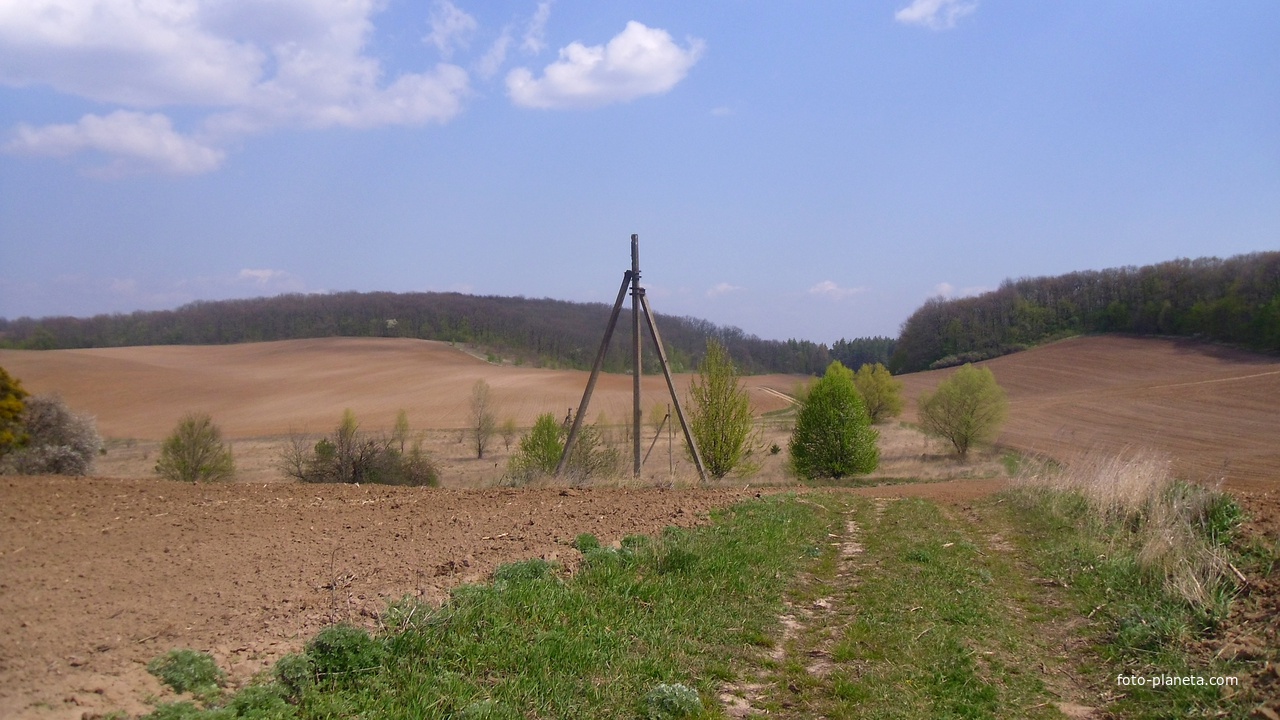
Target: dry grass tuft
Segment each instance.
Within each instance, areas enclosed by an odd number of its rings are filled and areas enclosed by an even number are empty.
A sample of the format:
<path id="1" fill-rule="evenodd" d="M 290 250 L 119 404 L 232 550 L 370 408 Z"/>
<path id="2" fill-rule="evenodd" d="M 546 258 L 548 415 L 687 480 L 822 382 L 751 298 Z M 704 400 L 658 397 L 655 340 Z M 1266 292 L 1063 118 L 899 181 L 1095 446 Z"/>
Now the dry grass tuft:
<path id="1" fill-rule="evenodd" d="M 1229 580 L 1229 562 L 1220 539 L 1235 521 L 1238 511 L 1220 489 L 1184 482 L 1173 476 L 1171 459 L 1151 450 L 1131 448 L 1117 455 L 1090 454 L 1067 468 L 1055 471 L 1047 468 L 1015 479 L 1015 484 L 1032 491 L 1050 491 L 1058 503 L 1070 503 L 1075 498 L 1083 499 L 1099 532 L 1108 537 L 1114 551 L 1131 552 L 1138 565 L 1148 577 L 1163 584 L 1165 591 L 1199 608 L 1208 609 L 1215 601 L 1214 590 Z"/>

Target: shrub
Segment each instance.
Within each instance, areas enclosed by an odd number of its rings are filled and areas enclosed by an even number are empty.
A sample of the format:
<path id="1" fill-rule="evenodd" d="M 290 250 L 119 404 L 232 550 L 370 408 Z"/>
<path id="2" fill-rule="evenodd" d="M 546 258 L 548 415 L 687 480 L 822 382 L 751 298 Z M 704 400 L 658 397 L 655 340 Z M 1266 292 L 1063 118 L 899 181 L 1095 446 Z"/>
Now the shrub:
<path id="1" fill-rule="evenodd" d="M 170 436 L 164 441 L 156 467 L 156 472 L 166 479 L 186 482 L 213 481 L 229 479 L 234 475 L 234 462 L 230 448 L 222 442 L 220 430 L 207 413 L 192 413 L 183 418 Z"/>
<path id="2" fill-rule="evenodd" d="M 839 478 L 854 474 L 869 473 L 877 467 L 879 458 L 877 444 L 878 432 L 870 427 L 870 421 L 853 381 L 853 373 L 836 360 L 831 363 L 823 377 L 812 384 L 803 397 L 790 443 L 793 470 L 802 477 L 826 477 Z"/>
<path id="3" fill-rule="evenodd" d="M 674 720 L 694 716 L 703 710 L 702 702 L 696 690 L 682 684 L 659 684 L 646 693 L 643 699 L 646 720 Z"/>
<path id="4" fill-rule="evenodd" d="M 298 700 L 306 690 L 315 684 L 316 676 L 316 670 L 311 658 L 304 654 L 294 654 L 285 655 L 274 664 L 273 673 L 277 681 L 286 691 L 291 699 Z"/>
<path id="5" fill-rule="evenodd" d="M 748 394 L 727 350 L 714 339 L 708 339 L 706 347 L 706 354 L 690 387 L 689 394 L 689 424 L 707 472 L 715 478 L 722 478 L 735 470 L 748 471 L 752 469 L 747 460 L 755 444 L 754 420 Z"/>
<path id="6" fill-rule="evenodd" d="M 28 439 L 23 447 L 4 456 L 2 471 L 20 474 L 41 474 L 86 475 L 92 471 L 94 459 L 103 447 L 92 416 L 73 413 L 59 396 L 41 395 L 27 399 L 22 417 L 23 429 Z"/>
<path id="7" fill-rule="evenodd" d="M 327 627 L 306 644 L 306 655 L 311 661 L 316 676 L 320 681 L 328 682 L 340 687 L 349 687 L 357 683 L 360 675 L 380 668 L 384 655 L 384 645 L 363 629 L 344 624 Z"/>
<path id="8" fill-rule="evenodd" d="M 178 693 L 190 692 L 196 694 L 215 692 L 225 679 L 225 675 L 210 654 L 188 649 L 175 649 L 153 660 L 146 666 L 149 672 Z"/>
<path id="9" fill-rule="evenodd" d="M 24 400 L 28 395 L 17 379 L 10 376 L 0 366 L 0 457 L 22 446 L 26 439 L 21 420 L 25 409 Z"/>
<path id="10" fill-rule="evenodd" d="M 428 454 L 423 450 L 421 440 L 416 438 L 406 451 L 402 451 L 408 425 L 397 427 L 396 435 L 372 437 L 361 433 L 354 414 L 348 408 L 334 434 L 322 439 L 309 448 L 306 439 L 299 435 L 293 435 L 281 454 L 279 467 L 285 475 L 301 482 L 316 483 L 369 483 L 416 486 L 435 486 L 439 484 L 438 470 Z"/>
<path id="11" fill-rule="evenodd" d="M 556 420 L 554 415 L 548 413 L 539 416 L 530 432 L 521 438 L 518 449 L 509 462 L 506 481 L 511 484 L 525 484 L 541 476 L 553 474 L 563 453 L 566 431 Z M 584 425 L 580 427 L 577 439 L 566 463 L 564 471 L 571 480 L 580 483 L 592 478 L 616 474 L 621 463 L 621 457 L 617 450 L 604 445 L 598 425 Z"/>
<path id="12" fill-rule="evenodd" d="M 935 392 L 922 394 L 918 401 L 920 421 L 926 432 L 942 437 L 950 442 L 959 456 L 963 458 L 975 444 L 994 440 L 1007 414 L 1007 401 L 1004 391 L 997 383 L 990 369 L 965 365 L 939 384 Z"/>

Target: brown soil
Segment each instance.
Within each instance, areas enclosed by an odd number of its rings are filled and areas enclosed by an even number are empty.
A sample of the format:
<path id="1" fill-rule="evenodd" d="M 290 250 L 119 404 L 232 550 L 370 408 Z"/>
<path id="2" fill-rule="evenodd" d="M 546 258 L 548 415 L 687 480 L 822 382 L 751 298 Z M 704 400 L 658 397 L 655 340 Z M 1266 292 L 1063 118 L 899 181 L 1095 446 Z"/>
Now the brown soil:
<path id="1" fill-rule="evenodd" d="M 456 584 L 484 579 L 498 564 L 536 556 L 572 565 L 579 555 L 569 545 L 578 534 L 591 532 L 608 544 L 629 533 L 654 533 L 669 525 L 693 525 L 711 510 L 745 496 L 744 490 L 579 489 L 459 490 L 283 484 L 190 486 L 154 480 L 7 477 L 0 479 L 0 608 L 0 718 L 80 718 L 82 714 L 117 709 L 144 712 L 140 699 L 161 689 L 145 671 L 145 663 L 173 647 L 208 649 L 241 682 L 327 625 L 342 620 L 371 626 L 388 600 L 410 595 L 438 604 Z"/>

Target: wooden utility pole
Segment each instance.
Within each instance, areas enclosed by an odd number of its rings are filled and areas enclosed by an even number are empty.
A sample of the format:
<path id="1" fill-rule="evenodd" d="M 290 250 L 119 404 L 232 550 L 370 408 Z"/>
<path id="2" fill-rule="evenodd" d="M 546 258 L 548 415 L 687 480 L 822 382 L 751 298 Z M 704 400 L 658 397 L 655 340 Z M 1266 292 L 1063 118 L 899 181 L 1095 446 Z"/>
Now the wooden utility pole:
<path id="1" fill-rule="evenodd" d="M 640 479 L 642 463 L 640 430 L 642 419 L 641 390 L 642 365 L 641 327 L 640 322 L 643 291 L 640 286 L 639 253 L 639 240 L 637 234 L 631 234 L 631 256 L 632 266 L 631 271 L 633 367 L 633 478 Z"/>
<path id="2" fill-rule="evenodd" d="M 643 460 L 641 452 L 642 405 L 641 401 L 642 353 L 640 316 L 643 312 L 654 343 L 675 410 L 701 479 L 705 483 L 707 475 L 695 440 L 683 412 L 673 381 L 663 345 L 644 290 L 639 284 L 639 237 L 634 233 L 631 237 L 631 269 L 626 271 L 580 404 L 567 437 L 555 474 L 560 475 L 563 471 L 576 441 L 608 349 L 629 285 L 632 298 L 633 390 L 632 438 L 633 442 L 633 477 L 640 479 Z"/>

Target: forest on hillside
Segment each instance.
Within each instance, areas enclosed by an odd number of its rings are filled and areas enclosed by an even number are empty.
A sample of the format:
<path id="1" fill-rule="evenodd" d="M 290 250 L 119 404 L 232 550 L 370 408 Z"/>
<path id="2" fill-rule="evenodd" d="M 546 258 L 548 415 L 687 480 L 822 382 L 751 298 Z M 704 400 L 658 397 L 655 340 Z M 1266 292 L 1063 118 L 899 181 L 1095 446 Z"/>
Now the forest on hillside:
<path id="1" fill-rule="evenodd" d="M 1190 337 L 1264 351 L 1280 351 L 1280 252 L 1261 252 L 1227 258 L 1182 259 L 1141 267 L 1129 267 L 1005 281 L 997 290 L 977 296 L 953 300 L 938 298 L 928 301 L 905 321 L 890 365 L 897 373 L 951 366 L 998 356 L 1057 338 L 1084 333 L 1120 333 Z"/>
<path id="2" fill-rule="evenodd" d="M 0 345 L 12 348 L 51 349 L 184 344 L 221 344 L 337 336 L 360 337 L 405 337 L 456 342 L 478 347 L 495 359 L 536 366 L 589 369 L 595 358 L 612 307 L 603 304 L 527 298 L 438 293 L 343 292 L 323 294 L 291 294 L 268 298 L 195 302 L 173 310 L 100 315 L 89 318 L 68 317 L 0 319 Z M 702 319 L 658 314 L 656 322 L 674 371 L 694 370 L 704 354 L 707 339 L 714 338 L 726 346 L 743 372 L 821 374 L 833 358 L 857 368 L 863 362 L 887 362 L 894 348 L 889 338 L 841 340 L 832 347 L 803 340 L 764 340 L 734 327 L 722 327 Z M 624 308 L 604 363 L 606 371 L 621 372 L 629 369 L 630 310 Z M 646 372 L 657 372 L 656 355 L 646 349 Z"/>

